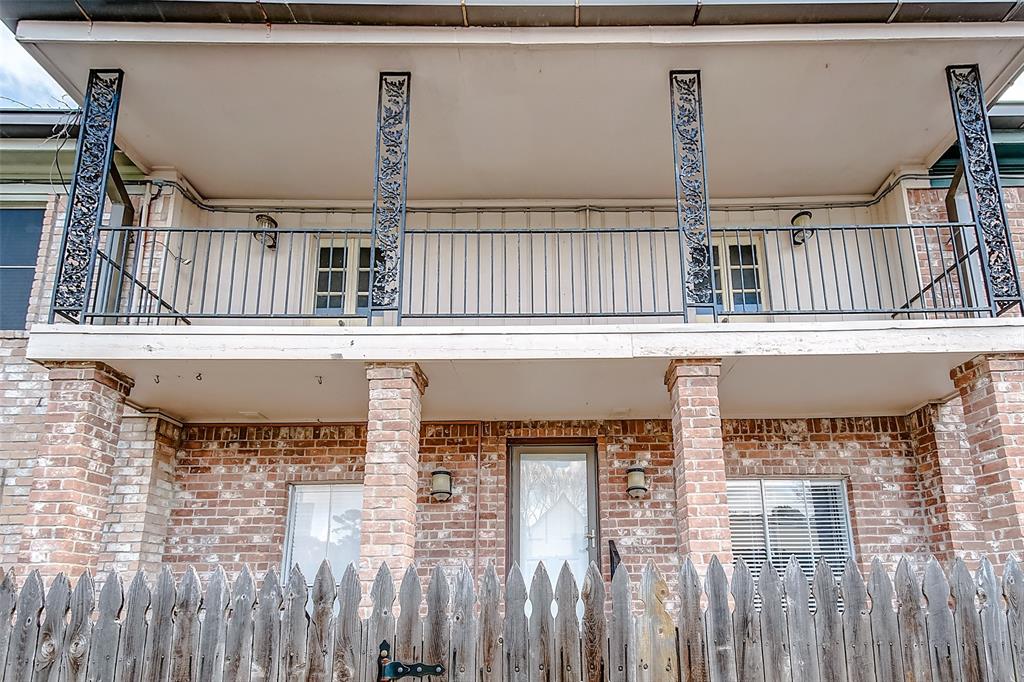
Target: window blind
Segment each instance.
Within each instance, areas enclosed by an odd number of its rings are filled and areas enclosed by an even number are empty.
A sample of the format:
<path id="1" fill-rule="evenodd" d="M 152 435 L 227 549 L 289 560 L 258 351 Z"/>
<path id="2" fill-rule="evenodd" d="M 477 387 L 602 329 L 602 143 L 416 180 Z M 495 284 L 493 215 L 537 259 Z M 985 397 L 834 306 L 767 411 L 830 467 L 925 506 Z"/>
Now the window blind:
<path id="1" fill-rule="evenodd" d="M 796 557 L 803 572 L 811 580 L 818 559 L 823 559 L 838 579 L 852 553 L 852 541 L 844 481 L 838 480 L 733 479 L 727 482 L 728 503 L 734 556 L 744 560 L 755 578 L 759 576 L 763 564 L 767 559 L 782 578 L 791 556 Z"/>

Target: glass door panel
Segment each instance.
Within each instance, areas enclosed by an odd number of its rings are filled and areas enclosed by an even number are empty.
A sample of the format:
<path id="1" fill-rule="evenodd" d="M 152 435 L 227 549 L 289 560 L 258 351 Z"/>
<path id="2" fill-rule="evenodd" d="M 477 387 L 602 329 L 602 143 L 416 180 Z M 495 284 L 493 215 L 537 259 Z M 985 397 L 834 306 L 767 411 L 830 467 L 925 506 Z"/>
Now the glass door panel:
<path id="1" fill-rule="evenodd" d="M 513 550 L 528 586 L 538 565 L 542 560 L 554 584 L 564 562 L 568 562 L 580 587 L 590 561 L 597 559 L 596 492 L 593 449 L 587 446 L 521 446 L 513 449 Z"/>

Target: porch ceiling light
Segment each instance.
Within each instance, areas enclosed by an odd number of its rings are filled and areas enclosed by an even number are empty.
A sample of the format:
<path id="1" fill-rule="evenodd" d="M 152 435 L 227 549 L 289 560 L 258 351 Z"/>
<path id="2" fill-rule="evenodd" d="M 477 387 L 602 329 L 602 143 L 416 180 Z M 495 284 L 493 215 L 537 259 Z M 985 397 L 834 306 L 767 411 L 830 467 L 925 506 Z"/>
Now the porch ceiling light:
<path id="1" fill-rule="evenodd" d="M 443 502 L 449 500 L 452 496 L 452 475 L 450 471 L 443 469 L 438 469 L 431 472 L 431 482 L 430 497 L 436 501 Z"/>
<path id="2" fill-rule="evenodd" d="M 793 244 L 799 246 L 803 244 L 814 235 L 815 230 L 810 227 L 813 215 L 810 211 L 802 210 L 791 217 L 791 224 L 795 229 L 792 233 L 792 240 Z"/>
<path id="3" fill-rule="evenodd" d="M 634 498 L 639 498 L 647 494 L 649 489 L 646 479 L 645 467 L 635 466 L 627 469 L 627 493 Z"/>
<path id="4" fill-rule="evenodd" d="M 255 221 L 260 231 L 253 233 L 253 238 L 264 245 L 268 249 L 275 249 L 277 244 L 277 236 L 276 231 L 279 225 L 277 221 L 270 215 L 261 213 L 255 216 Z"/>

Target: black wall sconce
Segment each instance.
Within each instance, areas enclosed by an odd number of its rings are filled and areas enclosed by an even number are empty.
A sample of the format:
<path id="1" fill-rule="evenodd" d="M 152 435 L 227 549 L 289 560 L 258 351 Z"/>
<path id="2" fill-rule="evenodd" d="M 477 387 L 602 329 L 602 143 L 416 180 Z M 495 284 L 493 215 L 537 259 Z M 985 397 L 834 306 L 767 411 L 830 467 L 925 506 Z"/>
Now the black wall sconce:
<path id="1" fill-rule="evenodd" d="M 274 250 L 277 245 L 277 236 L 276 231 L 279 226 L 278 222 L 271 216 L 262 213 L 255 216 L 255 221 L 258 227 L 261 231 L 253 233 L 253 238 L 262 244 L 268 249 Z"/>
<path id="2" fill-rule="evenodd" d="M 804 210 L 795 214 L 791 219 L 791 224 L 795 229 L 792 234 L 792 241 L 794 245 L 801 246 L 814 235 L 815 231 L 810 225 L 813 215 L 810 211 Z"/>

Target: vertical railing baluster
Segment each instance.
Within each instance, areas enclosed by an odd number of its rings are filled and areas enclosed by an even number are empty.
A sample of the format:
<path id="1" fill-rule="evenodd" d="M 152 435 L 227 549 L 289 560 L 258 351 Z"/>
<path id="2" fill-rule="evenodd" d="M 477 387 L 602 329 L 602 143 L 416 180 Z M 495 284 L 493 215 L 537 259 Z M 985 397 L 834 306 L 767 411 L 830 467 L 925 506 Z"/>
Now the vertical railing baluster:
<path id="1" fill-rule="evenodd" d="M 145 269 L 145 284 L 152 292 L 156 286 L 158 290 L 151 295 L 145 311 L 147 315 L 153 313 L 156 306 L 157 323 L 160 324 L 161 315 L 164 311 L 161 301 L 162 295 L 158 286 L 153 280 L 154 270 L 154 261 L 158 251 L 154 248 L 155 244 L 149 248 L 144 248 L 155 240 L 160 232 L 155 230 L 151 232 L 148 228 L 145 232 L 139 230 L 138 237 L 135 241 L 135 251 L 139 258 L 147 258 Z M 146 316 L 147 321 L 152 322 L 154 318 L 150 316 Z M 125 308 L 125 312 L 131 312 L 131 308 Z M 119 289 L 118 300 L 122 300 Z M 153 235 L 153 240 L 147 238 Z M 156 280 L 161 281 L 161 275 Z M 163 263 L 160 269 L 163 270 Z"/>
<path id="2" fill-rule="evenodd" d="M 193 240 L 192 255 L 190 264 L 186 266 L 183 262 L 183 266 L 192 268 L 192 274 L 194 275 L 195 266 L 197 258 L 198 252 L 199 232 L 193 232 Z M 194 277 L 189 275 L 189 282 L 186 297 L 184 312 L 187 313 L 191 311 L 191 299 L 194 283 Z"/>
<path id="3" fill-rule="evenodd" d="M 302 232 L 297 235 L 294 233 L 288 234 L 288 252 L 285 267 L 285 284 L 283 297 L 282 314 L 286 316 L 290 314 L 291 275 L 293 256 L 294 258 L 294 244 L 297 237 L 305 238 L 306 232 Z"/>
<path id="4" fill-rule="evenodd" d="M 849 250 L 847 236 L 847 230 L 845 229 L 840 232 L 842 239 L 842 245 L 847 281 L 849 290 L 848 292 L 850 299 L 850 305 L 852 309 L 857 308 L 854 299 L 854 293 L 849 256 Z"/>

